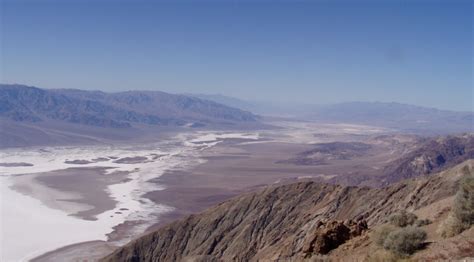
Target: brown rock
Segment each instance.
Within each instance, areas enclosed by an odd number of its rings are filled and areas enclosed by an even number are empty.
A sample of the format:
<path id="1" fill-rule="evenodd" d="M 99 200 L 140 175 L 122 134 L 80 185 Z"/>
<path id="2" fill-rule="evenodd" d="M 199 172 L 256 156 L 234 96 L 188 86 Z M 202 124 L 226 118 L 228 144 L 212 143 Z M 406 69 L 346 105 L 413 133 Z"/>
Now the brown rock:
<path id="1" fill-rule="evenodd" d="M 343 222 L 338 221 L 322 222 L 318 223 L 315 232 L 311 233 L 304 244 L 303 251 L 305 257 L 310 257 L 314 254 L 326 254 L 340 245 L 344 243 L 348 240 L 354 237 L 361 235 L 367 228 L 367 223 L 364 221 L 355 222 L 351 220 L 346 220 Z"/>

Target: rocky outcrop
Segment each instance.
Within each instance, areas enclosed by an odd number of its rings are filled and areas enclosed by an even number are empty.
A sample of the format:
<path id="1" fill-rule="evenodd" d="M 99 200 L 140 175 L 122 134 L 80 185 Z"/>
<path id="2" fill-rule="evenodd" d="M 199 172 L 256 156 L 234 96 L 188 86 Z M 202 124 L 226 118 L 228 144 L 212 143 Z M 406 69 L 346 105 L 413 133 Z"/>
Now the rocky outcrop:
<path id="1" fill-rule="evenodd" d="M 400 209 L 412 211 L 453 195 L 456 190 L 455 183 L 462 174 L 458 171 L 466 165 L 471 172 L 474 161 L 470 161 L 461 166 L 431 177 L 404 181 L 385 188 L 367 188 L 349 187 L 311 182 L 303 182 L 291 184 L 271 186 L 259 192 L 246 194 L 224 202 L 199 214 L 190 216 L 174 222 L 123 247 L 106 257 L 101 261 L 182 261 L 196 259 L 234 261 L 268 261 L 300 259 L 317 254 L 331 253 L 334 249 L 348 240 L 361 234 L 367 229 L 384 222 L 388 215 Z"/>
<path id="2" fill-rule="evenodd" d="M 335 249 L 348 240 L 355 237 L 359 236 L 368 229 L 367 222 L 363 220 L 356 222 L 352 220 L 348 220 L 343 222 L 339 221 L 320 221 L 317 223 L 315 233 L 309 234 L 306 240 L 302 251 L 305 257 L 310 257 L 315 254 L 326 254 Z"/>

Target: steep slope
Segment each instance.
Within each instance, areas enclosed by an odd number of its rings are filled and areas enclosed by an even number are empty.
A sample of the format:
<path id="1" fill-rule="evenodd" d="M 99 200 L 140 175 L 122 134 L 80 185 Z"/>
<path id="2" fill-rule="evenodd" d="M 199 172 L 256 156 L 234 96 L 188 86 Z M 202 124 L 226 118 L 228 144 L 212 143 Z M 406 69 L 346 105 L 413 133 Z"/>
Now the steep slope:
<path id="1" fill-rule="evenodd" d="M 161 92 L 141 91 L 114 93 L 107 93 L 96 91 L 68 90 L 49 90 L 20 85 L 0 85 L 0 117 L 19 122 L 37 122 L 47 120 L 54 120 L 93 126 L 119 128 L 130 127 L 136 124 L 179 126 L 196 122 L 208 123 L 229 124 L 236 122 L 255 122 L 258 117 L 250 113 L 225 106 L 214 102 L 181 95 L 174 95 Z"/>
<path id="2" fill-rule="evenodd" d="M 390 163 L 384 168 L 385 184 L 391 183 L 405 179 L 435 173 L 460 163 L 468 159 L 474 159 L 474 134 L 464 134 L 466 135 L 441 137 L 433 139 L 428 139 L 423 142 L 412 151 L 403 155 L 398 159 Z"/>
<path id="3" fill-rule="evenodd" d="M 119 249 L 107 257 L 102 261 L 181 261 L 189 259 L 208 261 L 216 261 L 299 260 L 312 255 L 314 251 L 321 247 L 318 242 L 323 231 L 332 237 L 339 234 L 352 234 L 354 226 L 359 233 L 365 229 L 364 225 L 367 221 L 369 229 L 384 222 L 388 215 L 399 209 L 417 210 L 452 196 L 456 189 L 456 182 L 467 172 L 473 172 L 474 161 L 470 160 L 449 170 L 430 177 L 407 180 L 381 189 L 369 188 L 348 187 L 310 182 L 303 182 L 291 184 L 271 186 L 259 192 L 246 194 L 222 203 L 200 214 L 190 216 L 170 224 Z M 325 246 L 335 243 L 324 236 Z M 336 221 L 347 221 L 342 224 Z M 337 247 L 338 243 L 332 247 Z"/>

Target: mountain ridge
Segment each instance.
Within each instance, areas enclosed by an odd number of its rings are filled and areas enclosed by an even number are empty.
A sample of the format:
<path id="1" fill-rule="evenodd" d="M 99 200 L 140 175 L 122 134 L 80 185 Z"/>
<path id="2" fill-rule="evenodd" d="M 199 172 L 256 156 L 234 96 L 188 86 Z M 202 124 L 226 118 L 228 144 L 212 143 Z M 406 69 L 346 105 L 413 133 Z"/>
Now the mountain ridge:
<path id="1" fill-rule="evenodd" d="M 21 121 L 36 122 L 48 119 L 95 126 L 118 128 L 130 127 L 134 124 L 165 125 L 171 125 L 182 126 L 188 123 L 197 122 L 221 124 L 229 124 L 233 122 L 254 122 L 258 120 L 257 115 L 210 101 L 182 95 L 173 95 L 158 91 L 133 91 L 114 93 L 107 93 L 100 91 L 94 91 L 59 89 L 43 89 L 35 87 L 20 85 L 8 85 L 0 84 L 0 91 L 0 116 L 15 121 Z"/>
<path id="2" fill-rule="evenodd" d="M 102 261 L 182 261 L 190 260 L 199 261 L 255 261 L 302 260 L 308 257 L 308 252 L 314 252 L 306 245 L 319 231 L 320 223 L 335 223 L 333 221 L 367 221 L 369 229 L 384 223 L 387 215 L 399 210 L 415 211 L 451 197 L 456 192 L 456 183 L 467 171 L 473 173 L 473 160 L 469 160 L 451 169 L 432 176 L 406 180 L 384 188 L 350 187 L 313 182 L 301 182 L 283 185 L 273 185 L 265 188 L 258 192 L 248 193 L 226 201 L 201 213 L 176 221 L 130 243 L 107 256 Z"/>

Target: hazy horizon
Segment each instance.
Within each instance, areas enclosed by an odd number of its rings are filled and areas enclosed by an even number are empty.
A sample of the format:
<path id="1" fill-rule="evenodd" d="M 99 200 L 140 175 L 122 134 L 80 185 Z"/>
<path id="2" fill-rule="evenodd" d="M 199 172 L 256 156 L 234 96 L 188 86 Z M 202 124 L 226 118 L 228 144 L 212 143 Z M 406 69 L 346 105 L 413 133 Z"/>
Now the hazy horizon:
<path id="1" fill-rule="evenodd" d="M 328 104 L 355 101 L 369 101 L 392 102 L 459 111 L 473 111 L 472 68 L 472 3 L 468 1 L 407 2 L 399 1 L 376 2 L 364 1 L 356 4 L 345 1 L 327 2 L 323 1 L 290 3 L 286 1 L 272 3 L 264 1 L 224 2 L 207 1 L 197 2 L 103 1 L 16 1 L 2 1 L 1 82 L 23 84 L 52 89 L 65 88 L 108 91 L 154 90 L 172 93 L 218 94 L 245 100 L 309 104 Z"/>
<path id="2" fill-rule="evenodd" d="M 255 105 L 269 106 L 271 105 L 276 108 L 283 107 L 279 110 L 282 110 L 287 107 L 296 105 L 300 107 L 313 107 L 326 106 L 351 103 L 372 103 L 395 104 L 420 107 L 425 108 L 447 111 L 473 113 L 474 109 L 462 110 L 449 109 L 437 107 L 406 103 L 395 101 L 364 100 L 352 100 L 340 101 L 332 103 L 300 103 L 289 101 L 281 101 L 275 102 L 270 100 L 254 99 L 250 99 L 232 96 L 220 93 L 180 93 L 164 91 L 156 89 L 141 89 L 119 90 L 82 89 L 72 88 L 50 88 L 31 85 L 25 85 L 27 86 L 49 90 L 78 90 L 95 92 L 114 93 L 134 91 L 141 92 L 163 92 L 171 94 L 201 97 L 204 96 L 210 97 L 204 99 L 213 100 L 219 103 L 230 106 L 226 103 L 217 101 L 216 99 L 211 99 L 211 97 L 236 100 L 236 102 L 249 103 Z M 20 83 L 0 83 L 0 85 L 24 85 Z"/>

